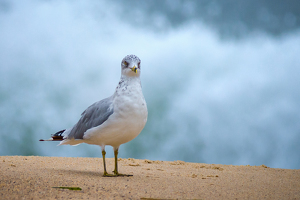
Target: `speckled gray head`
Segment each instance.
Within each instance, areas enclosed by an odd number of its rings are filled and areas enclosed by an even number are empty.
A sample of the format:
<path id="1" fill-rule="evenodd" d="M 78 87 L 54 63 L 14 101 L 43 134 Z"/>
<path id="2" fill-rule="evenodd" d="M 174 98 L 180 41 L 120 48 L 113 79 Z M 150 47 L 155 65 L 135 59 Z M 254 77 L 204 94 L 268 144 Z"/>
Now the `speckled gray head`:
<path id="1" fill-rule="evenodd" d="M 128 56 L 124 57 L 121 63 L 122 75 L 131 76 L 139 76 L 141 68 L 140 70 L 141 61 L 137 56 L 133 55 L 126 55 Z"/>

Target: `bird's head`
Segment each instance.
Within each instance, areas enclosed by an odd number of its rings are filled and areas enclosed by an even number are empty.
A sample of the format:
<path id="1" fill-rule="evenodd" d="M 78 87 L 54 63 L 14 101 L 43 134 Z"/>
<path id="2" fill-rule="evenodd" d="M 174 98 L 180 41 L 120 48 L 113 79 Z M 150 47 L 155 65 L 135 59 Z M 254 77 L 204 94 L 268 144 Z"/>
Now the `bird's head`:
<path id="1" fill-rule="evenodd" d="M 138 76 L 140 75 L 140 70 L 141 61 L 137 56 L 133 55 L 128 55 L 122 60 L 121 65 L 121 71 L 122 75 L 129 76 L 129 77 Z"/>

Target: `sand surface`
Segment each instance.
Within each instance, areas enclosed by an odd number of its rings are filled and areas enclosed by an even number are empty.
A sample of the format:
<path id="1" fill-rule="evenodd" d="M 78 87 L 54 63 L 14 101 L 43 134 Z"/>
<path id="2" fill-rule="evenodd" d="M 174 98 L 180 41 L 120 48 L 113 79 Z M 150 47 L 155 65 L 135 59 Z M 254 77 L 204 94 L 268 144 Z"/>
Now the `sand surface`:
<path id="1" fill-rule="evenodd" d="M 222 165 L 195 163 L 190 163 L 179 161 L 170 162 L 164 161 L 157 161 L 130 159 L 119 159 L 119 172 L 134 175 L 130 177 L 103 177 L 102 158 L 79 158 L 24 156 L 0 156 L 0 199 L 300 199 L 300 170 L 279 169 L 269 168 L 265 166 L 244 166 Z M 107 168 L 110 173 L 113 169 L 114 161 L 112 158 L 107 158 Z M 78 187 L 83 190 L 74 190 L 55 188 L 53 187 Z"/>

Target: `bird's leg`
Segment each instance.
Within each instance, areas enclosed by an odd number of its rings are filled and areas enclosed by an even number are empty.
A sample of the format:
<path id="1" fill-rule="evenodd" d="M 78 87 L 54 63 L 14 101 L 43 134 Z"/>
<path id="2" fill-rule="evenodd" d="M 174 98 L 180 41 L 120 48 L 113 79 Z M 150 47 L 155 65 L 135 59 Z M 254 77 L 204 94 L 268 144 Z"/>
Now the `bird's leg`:
<path id="1" fill-rule="evenodd" d="M 103 164 L 104 168 L 104 172 L 103 176 L 105 177 L 109 177 L 124 176 L 131 176 L 133 175 L 119 174 L 118 171 L 118 148 L 116 148 L 115 150 L 114 148 L 115 162 L 115 168 L 113 172 L 115 173 L 113 174 L 108 174 L 106 168 L 105 156 L 106 154 L 105 150 L 102 150 Z"/>
<path id="2" fill-rule="evenodd" d="M 104 172 L 103 176 L 105 177 L 109 177 L 116 176 L 115 174 L 108 174 L 106 168 L 105 156 L 106 154 L 105 150 L 102 150 L 103 163 L 104 167 Z"/>
<path id="3" fill-rule="evenodd" d="M 122 174 L 118 173 L 118 148 L 117 148 L 115 149 L 114 149 L 115 163 L 115 167 L 114 171 L 113 171 L 115 176 L 132 176 L 134 175 L 130 175 Z"/>
<path id="4" fill-rule="evenodd" d="M 113 171 L 115 175 L 118 175 L 118 157 L 117 159 L 118 155 L 118 148 L 114 150 L 115 162 L 115 167 L 114 171 Z"/>
<path id="5" fill-rule="evenodd" d="M 104 172 L 103 176 L 108 176 L 109 175 L 106 170 L 105 156 L 106 154 L 105 150 L 102 150 L 103 164 L 104 168 Z"/>

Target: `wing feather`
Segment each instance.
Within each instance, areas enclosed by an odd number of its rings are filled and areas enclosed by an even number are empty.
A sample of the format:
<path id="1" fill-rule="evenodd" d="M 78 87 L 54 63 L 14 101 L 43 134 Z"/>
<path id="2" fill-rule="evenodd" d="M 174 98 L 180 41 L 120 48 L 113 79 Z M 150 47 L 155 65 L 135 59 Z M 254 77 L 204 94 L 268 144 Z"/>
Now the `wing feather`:
<path id="1" fill-rule="evenodd" d="M 109 117 L 109 116 L 113 114 L 113 107 L 112 105 L 113 101 L 112 95 L 111 97 L 104 99 L 93 104 L 86 109 L 81 115 L 81 117 L 77 123 L 72 129 L 68 135 L 66 139 L 73 139 L 71 138 L 78 139 L 83 139 L 84 133 L 89 129 L 100 125 L 106 121 Z"/>

